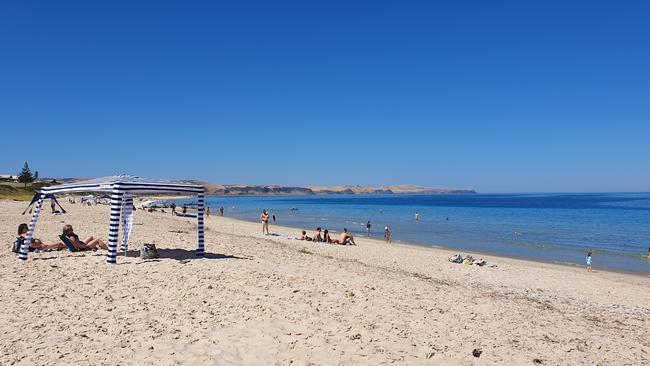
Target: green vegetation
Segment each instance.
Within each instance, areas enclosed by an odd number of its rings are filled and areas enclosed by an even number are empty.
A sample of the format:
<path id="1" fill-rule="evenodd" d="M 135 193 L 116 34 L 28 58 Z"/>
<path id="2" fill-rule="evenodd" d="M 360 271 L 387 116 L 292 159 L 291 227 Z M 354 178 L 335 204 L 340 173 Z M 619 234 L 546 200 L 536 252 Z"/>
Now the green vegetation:
<path id="1" fill-rule="evenodd" d="M 21 185 L 23 184 L 13 183 L 0 183 L 0 199 L 8 199 L 28 201 L 32 199 L 33 195 L 37 192 L 44 186 L 48 186 L 52 183 L 39 183 L 41 182 L 26 186 Z"/>
<path id="2" fill-rule="evenodd" d="M 25 162 L 24 166 L 21 172 L 18 177 L 18 182 L 23 183 L 25 188 L 28 185 L 26 184 L 34 182 L 34 178 L 29 168 L 29 166 L 27 162 Z"/>

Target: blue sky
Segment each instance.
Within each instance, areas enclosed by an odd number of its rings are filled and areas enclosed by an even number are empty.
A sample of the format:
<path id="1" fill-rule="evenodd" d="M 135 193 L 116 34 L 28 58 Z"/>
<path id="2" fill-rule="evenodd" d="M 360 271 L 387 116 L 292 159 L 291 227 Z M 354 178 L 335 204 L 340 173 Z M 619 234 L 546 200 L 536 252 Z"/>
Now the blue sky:
<path id="1" fill-rule="evenodd" d="M 650 2 L 547 1 L 344 2 L 171 2 L 5 1 L 0 6 L 0 112 L 4 139 L 0 145 L 0 173 L 18 172 L 26 160 L 43 176 L 98 176 L 126 173 L 159 178 L 194 178 L 223 183 L 306 185 L 317 184 L 416 184 L 439 187 L 465 187 L 490 192 L 650 191 Z"/>

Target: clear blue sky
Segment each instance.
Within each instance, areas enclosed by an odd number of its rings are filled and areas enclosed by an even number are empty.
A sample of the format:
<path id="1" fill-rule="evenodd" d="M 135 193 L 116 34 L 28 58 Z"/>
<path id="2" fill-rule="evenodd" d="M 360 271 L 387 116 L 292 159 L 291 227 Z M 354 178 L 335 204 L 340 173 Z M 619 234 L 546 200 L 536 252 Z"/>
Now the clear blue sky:
<path id="1" fill-rule="evenodd" d="M 306 185 L 315 184 L 417 184 L 429 186 L 464 187 L 491 192 L 650 191 L 650 2 L 646 1 L 474 1 L 400 2 L 364 1 L 229 2 L 218 5 L 194 2 L 3 1 L 0 6 L 0 120 L 3 136 L 0 146 L 0 173 L 16 173 L 26 161 L 43 176 L 104 176 L 121 172 L 157 178 L 194 178 L 223 183 Z"/>

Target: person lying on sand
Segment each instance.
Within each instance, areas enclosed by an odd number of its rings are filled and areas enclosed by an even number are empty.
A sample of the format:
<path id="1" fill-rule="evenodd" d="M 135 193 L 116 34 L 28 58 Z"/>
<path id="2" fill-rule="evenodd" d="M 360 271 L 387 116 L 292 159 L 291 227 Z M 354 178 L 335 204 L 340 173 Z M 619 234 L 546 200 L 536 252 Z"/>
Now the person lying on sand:
<path id="1" fill-rule="evenodd" d="M 321 234 L 321 229 L 322 228 L 318 227 L 314 236 L 313 239 L 314 242 L 322 242 L 323 240 Z"/>
<path id="2" fill-rule="evenodd" d="M 66 248 L 64 244 L 60 242 L 51 244 L 44 244 L 40 239 L 36 238 L 32 238 L 32 240 L 30 244 L 29 251 L 42 250 L 50 250 L 54 249 L 57 250 Z M 25 223 L 21 223 L 18 228 L 18 236 L 17 240 L 19 245 L 18 246 L 18 250 L 20 250 L 20 246 L 22 246 L 22 242 L 27 239 L 28 233 L 28 225 Z"/>
<path id="3" fill-rule="evenodd" d="M 296 238 L 297 240 L 301 240 L 312 241 L 312 238 L 306 235 L 306 231 L 304 230 L 302 230 L 302 236 L 300 238 Z"/>
<path id="4" fill-rule="evenodd" d="M 352 235 L 351 235 L 347 232 L 347 228 L 344 228 L 342 233 L 340 235 L 339 243 L 337 244 L 346 245 L 356 245 L 356 244 Z"/>
<path id="5" fill-rule="evenodd" d="M 76 250 L 80 251 L 91 250 L 97 250 L 98 247 L 102 249 L 108 249 L 107 245 L 102 241 L 98 238 L 89 237 L 84 241 L 80 241 L 78 235 L 74 233 L 73 229 L 71 225 L 65 225 L 63 228 L 63 232 L 62 237 L 66 237 L 72 244 Z"/>

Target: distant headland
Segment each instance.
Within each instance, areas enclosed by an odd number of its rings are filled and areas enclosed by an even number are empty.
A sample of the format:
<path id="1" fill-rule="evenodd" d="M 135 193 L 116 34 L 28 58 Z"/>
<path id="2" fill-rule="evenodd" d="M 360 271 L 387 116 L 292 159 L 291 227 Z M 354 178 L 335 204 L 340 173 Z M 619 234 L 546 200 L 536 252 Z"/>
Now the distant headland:
<path id="1" fill-rule="evenodd" d="M 210 195 L 316 195 L 339 194 L 447 194 L 476 194 L 476 190 L 467 189 L 430 188 L 412 185 L 403 185 L 381 186 L 377 187 L 361 185 L 319 186 L 308 186 L 304 187 L 294 186 L 266 185 L 250 185 L 240 184 L 224 185 L 195 180 L 192 182 L 204 185 Z"/>

